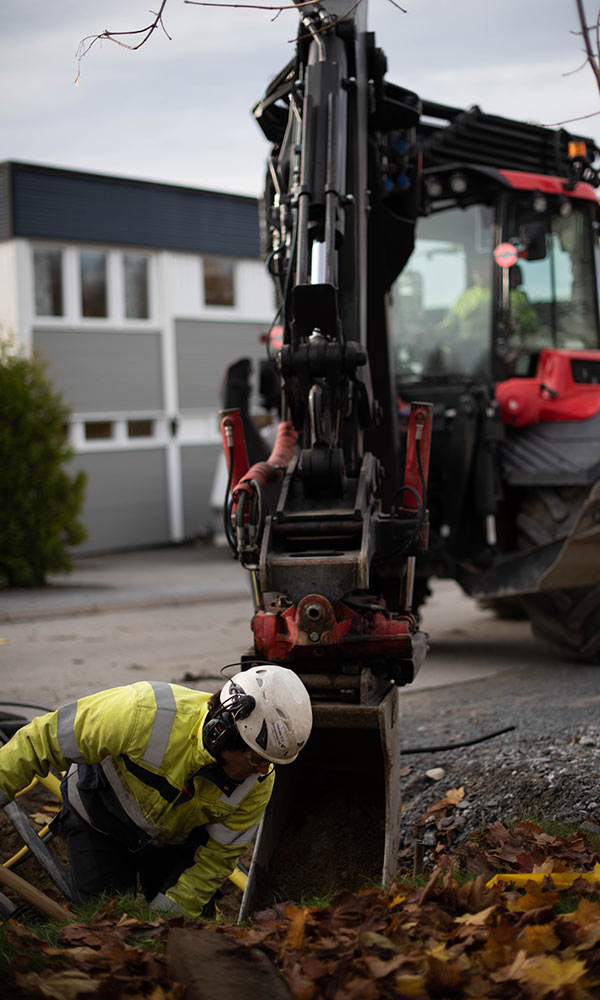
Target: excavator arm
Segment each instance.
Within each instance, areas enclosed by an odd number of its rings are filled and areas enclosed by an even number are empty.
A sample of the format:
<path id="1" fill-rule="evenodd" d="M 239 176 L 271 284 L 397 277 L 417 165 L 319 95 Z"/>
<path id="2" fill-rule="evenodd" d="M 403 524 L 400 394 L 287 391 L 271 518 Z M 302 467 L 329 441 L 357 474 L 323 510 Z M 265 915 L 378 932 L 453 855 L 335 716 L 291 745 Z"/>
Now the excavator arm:
<path id="1" fill-rule="evenodd" d="M 375 869 L 361 875 L 392 881 L 399 835 L 397 686 L 412 682 L 426 654 L 426 640 L 410 608 L 415 559 L 427 544 L 427 476 L 432 407 L 415 401 L 406 414 L 406 441 L 399 447 L 397 407 L 385 304 L 387 289 L 411 252 L 417 207 L 418 163 L 410 159 L 411 135 L 420 114 L 416 95 L 385 83 L 385 58 L 366 29 L 366 2 L 351 11 L 339 0 L 329 0 L 306 7 L 301 5 L 296 55 L 271 84 L 254 113 L 271 144 L 262 222 L 266 259 L 279 294 L 279 342 L 271 351 L 271 363 L 282 387 L 282 423 L 272 457 L 248 469 L 238 412 L 224 411 L 221 424 L 229 463 L 231 489 L 225 517 L 226 534 L 235 553 L 252 576 L 255 601 L 253 662 L 259 659 L 286 664 L 298 672 L 311 694 L 316 728 L 299 762 L 283 770 L 257 845 L 243 911 L 256 904 L 257 884 L 282 889 L 271 860 L 287 821 L 286 798 L 305 824 L 312 809 L 322 816 L 335 788 L 360 780 L 376 788 L 382 835 L 377 840 Z M 300 807 L 304 788 L 311 802 Z M 349 860 L 337 859 L 347 873 Z"/>

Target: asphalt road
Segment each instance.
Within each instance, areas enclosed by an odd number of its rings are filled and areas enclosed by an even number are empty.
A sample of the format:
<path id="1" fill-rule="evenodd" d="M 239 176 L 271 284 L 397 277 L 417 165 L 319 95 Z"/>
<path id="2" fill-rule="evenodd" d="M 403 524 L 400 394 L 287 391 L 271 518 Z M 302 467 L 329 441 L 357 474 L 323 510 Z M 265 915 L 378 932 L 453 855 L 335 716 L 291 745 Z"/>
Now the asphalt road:
<path id="1" fill-rule="evenodd" d="M 222 551 L 190 547 L 81 559 L 71 577 L 54 577 L 50 587 L 40 591 L 13 591 L 0 593 L 0 700 L 26 701 L 52 708 L 86 693 L 141 679 L 167 679 L 215 691 L 220 686 L 220 668 L 235 661 L 250 647 L 252 607 L 246 573 Z M 532 637 L 527 623 L 502 621 L 476 607 L 452 581 L 438 581 L 424 611 L 423 626 L 430 636 L 430 652 L 415 682 L 404 690 L 414 692 L 460 683 L 544 664 L 550 651 Z"/>

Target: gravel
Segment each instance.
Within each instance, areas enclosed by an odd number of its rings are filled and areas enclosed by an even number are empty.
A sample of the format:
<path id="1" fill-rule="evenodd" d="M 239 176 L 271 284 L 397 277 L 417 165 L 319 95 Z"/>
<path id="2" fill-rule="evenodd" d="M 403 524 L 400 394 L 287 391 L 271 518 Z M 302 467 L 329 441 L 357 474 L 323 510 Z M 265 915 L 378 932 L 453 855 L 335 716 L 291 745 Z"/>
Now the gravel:
<path id="1" fill-rule="evenodd" d="M 547 666 L 501 674 L 484 680 L 412 693 L 408 687 L 400 693 L 404 750 L 475 739 L 514 724 L 515 730 L 474 745 L 456 749 L 416 754 L 406 753 L 403 771 L 403 831 L 401 850 L 408 857 L 417 835 L 424 841 L 426 855 L 440 845 L 454 848 L 482 826 L 499 821 L 509 824 L 523 819 L 586 823 L 600 834 L 600 667 L 548 662 Z M 422 819 L 429 808 L 457 787 L 465 791 L 461 801 Z M 444 775 L 434 780 L 436 770 Z"/>

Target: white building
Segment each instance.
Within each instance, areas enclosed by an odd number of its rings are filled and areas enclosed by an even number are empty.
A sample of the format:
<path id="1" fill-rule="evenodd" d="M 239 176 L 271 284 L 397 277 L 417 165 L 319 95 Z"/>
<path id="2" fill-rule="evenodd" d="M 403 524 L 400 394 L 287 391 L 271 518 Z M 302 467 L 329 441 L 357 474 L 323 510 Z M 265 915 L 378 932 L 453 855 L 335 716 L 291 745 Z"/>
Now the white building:
<path id="1" fill-rule="evenodd" d="M 208 534 L 211 522 L 209 500 L 217 458 L 222 448 L 217 416 L 225 367 L 244 356 L 256 362 L 265 357 L 263 338 L 275 317 L 274 289 L 259 254 L 258 202 L 250 198 L 12 162 L 0 164 L 0 330 L 47 361 L 49 373 L 73 413 L 68 431 L 76 456 L 72 465 L 88 473 L 87 498 L 83 518 L 90 540 L 79 551 L 96 551 L 178 541 Z"/>

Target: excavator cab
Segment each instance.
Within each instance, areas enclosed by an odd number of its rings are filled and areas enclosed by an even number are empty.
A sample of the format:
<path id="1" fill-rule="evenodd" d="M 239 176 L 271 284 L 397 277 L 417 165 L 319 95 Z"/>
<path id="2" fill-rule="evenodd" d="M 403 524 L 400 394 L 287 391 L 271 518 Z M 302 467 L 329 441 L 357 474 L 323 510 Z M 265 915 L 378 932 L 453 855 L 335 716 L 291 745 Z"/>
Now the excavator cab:
<path id="1" fill-rule="evenodd" d="M 600 472 L 600 337 L 596 259 L 598 251 L 597 149 L 592 141 L 483 113 L 478 107 L 465 111 L 423 102 L 430 123 L 417 128 L 417 144 L 425 167 L 414 253 L 389 290 L 400 413 L 415 398 L 433 403 L 434 417 L 429 488 L 430 547 L 417 569 L 415 608 L 424 602 L 432 575 L 454 577 L 467 592 L 498 613 L 530 618 L 535 632 L 577 658 L 600 660 L 598 534 L 592 526 L 597 515 Z"/>

